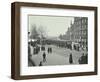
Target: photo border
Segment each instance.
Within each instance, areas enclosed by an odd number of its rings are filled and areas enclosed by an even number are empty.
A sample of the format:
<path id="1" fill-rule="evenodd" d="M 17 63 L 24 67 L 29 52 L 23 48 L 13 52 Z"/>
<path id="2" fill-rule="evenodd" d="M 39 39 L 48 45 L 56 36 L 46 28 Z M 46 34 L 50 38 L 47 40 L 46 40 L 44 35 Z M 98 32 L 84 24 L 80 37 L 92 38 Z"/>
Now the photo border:
<path id="1" fill-rule="evenodd" d="M 92 75 L 97 75 L 97 50 L 98 52 L 97 48 L 98 50 L 97 45 L 98 41 L 96 40 L 98 40 L 97 36 L 98 38 L 97 31 L 98 31 L 97 26 L 97 7 L 87 6 L 83 6 L 69 5 L 53 4 L 49 4 L 37 3 L 19 2 L 15 2 L 11 4 L 11 78 L 16 80 L 29 79 L 47 78 L 63 77 L 76 76 Z M 20 75 L 20 33 L 21 35 L 20 30 L 20 8 L 23 7 L 35 7 L 42 8 L 40 7 L 45 8 L 50 8 L 54 9 L 52 8 L 61 9 L 68 9 L 83 10 L 94 11 L 94 61 L 95 59 L 94 64 L 95 65 L 94 68 L 95 69 L 94 72 L 85 72 L 71 73 L 67 73 L 51 74 L 35 75 L 26 75 L 24 76 Z"/>

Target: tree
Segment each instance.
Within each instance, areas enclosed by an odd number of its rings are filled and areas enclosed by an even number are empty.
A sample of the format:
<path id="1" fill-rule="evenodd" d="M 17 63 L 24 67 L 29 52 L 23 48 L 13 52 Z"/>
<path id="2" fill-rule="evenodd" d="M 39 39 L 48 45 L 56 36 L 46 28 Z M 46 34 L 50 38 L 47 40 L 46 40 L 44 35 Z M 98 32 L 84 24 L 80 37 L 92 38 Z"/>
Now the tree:
<path id="1" fill-rule="evenodd" d="M 31 33 L 31 38 L 33 39 L 37 39 L 39 35 L 39 34 L 36 28 L 36 27 L 35 23 L 33 26 L 32 24 Z"/>
<path id="2" fill-rule="evenodd" d="M 47 35 L 45 30 L 43 26 L 41 26 L 38 28 L 38 32 L 39 34 L 41 39 L 44 39 L 46 36 Z"/>

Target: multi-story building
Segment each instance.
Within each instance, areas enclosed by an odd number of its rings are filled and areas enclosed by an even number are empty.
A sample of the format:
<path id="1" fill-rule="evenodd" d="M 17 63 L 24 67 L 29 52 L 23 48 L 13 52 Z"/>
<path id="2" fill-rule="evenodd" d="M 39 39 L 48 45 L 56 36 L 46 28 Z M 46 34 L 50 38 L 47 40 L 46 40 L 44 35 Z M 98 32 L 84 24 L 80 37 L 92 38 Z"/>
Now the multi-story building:
<path id="1" fill-rule="evenodd" d="M 87 46 L 88 32 L 87 34 L 88 30 L 88 18 L 86 17 L 75 17 L 74 20 L 73 25 L 71 22 L 71 27 L 69 28 L 68 29 L 66 33 L 67 40 L 71 40 L 73 42 L 80 43 L 80 45 L 84 47 L 84 46 L 87 47 Z"/>

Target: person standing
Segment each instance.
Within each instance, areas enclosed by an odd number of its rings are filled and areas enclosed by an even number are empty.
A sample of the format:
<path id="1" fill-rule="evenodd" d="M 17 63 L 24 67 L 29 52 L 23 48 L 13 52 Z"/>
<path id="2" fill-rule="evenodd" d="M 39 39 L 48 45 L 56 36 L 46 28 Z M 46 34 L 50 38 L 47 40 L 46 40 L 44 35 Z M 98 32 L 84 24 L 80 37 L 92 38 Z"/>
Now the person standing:
<path id="1" fill-rule="evenodd" d="M 52 46 L 50 49 L 50 53 L 52 53 Z"/>
<path id="2" fill-rule="evenodd" d="M 28 55 L 32 54 L 31 53 L 30 45 L 28 43 Z"/>
<path id="3" fill-rule="evenodd" d="M 43 62 L 46 62 L 46 53 L 44 51 L 43 56 Z"/>
<path id="4" fill-rule="evenodd" d="M 72 52 L 69 57 L 69 63 L 72 64 L 73 63 Z"/>
<path id="5" fill-rule="evenodd" d="M 50 48 L 48 48 L 48 54 L 50 52 Z"/>
<path id="6" fill-rule="evenodd" d="M 42 61 L 40 61 L 39 66 L 43 66 Z"/>

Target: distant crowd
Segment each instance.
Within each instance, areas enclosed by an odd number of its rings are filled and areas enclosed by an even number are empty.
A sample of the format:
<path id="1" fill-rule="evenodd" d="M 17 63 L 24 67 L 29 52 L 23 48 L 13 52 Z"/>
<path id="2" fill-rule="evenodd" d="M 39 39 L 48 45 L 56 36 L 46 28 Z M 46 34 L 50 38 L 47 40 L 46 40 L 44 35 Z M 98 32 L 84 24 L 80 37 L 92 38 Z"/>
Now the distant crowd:
<path id="1" fill-rule="evenodd" d="M 32 55 L 38 55 L 38 54 L 40 51 L 43 51 L 42 57 L 43 57 L 43 61 L 40 61 L 39 66 L 42 66 L 43 65 L 43 62 L 46 62 L 46 56 L 47 56 L 46 52 L 49 54 L 53 52 L 53 48 L 50 46 L 47 49 L 45 48 L 45 44 L 42 44 L 41 46 L 39 46 L 40 44 L 38 42 L 30 42 L 28 43 L 28 54 L 30 59 L 30 56 L 32 56 Z M 87 54 L 84 54 L 83 52 L 82 56 L 79 58 L 78 62 L 79 62 L 79 64 L 87 64 L 88 62 Z M 58 44 L 58 42 L 53 42 L 52 44 L 55 45 L 54 43 L 56 43 L 56 45 L 57 47 L 65 47 L 72 50 L 72 47 L 71 44 L 65 44 L 64 42 L 63 44 Z M 73 61 L 73 54 L 71 52 L 69 56 L 69 62 L 70 64 L 74 64 L 74 61 Z M 79 51 L 79 46 L 76 46 L 74 45 L 74 48 L 75 50 Z M 33 54 L 31 54 L 32 51 L 31 51 L 30 45 L 33 48 Z M 51 43 L 47 43 L 48 45 L 51 45 Z M 48 50 L 46 51 L 46 50 Z"/>

